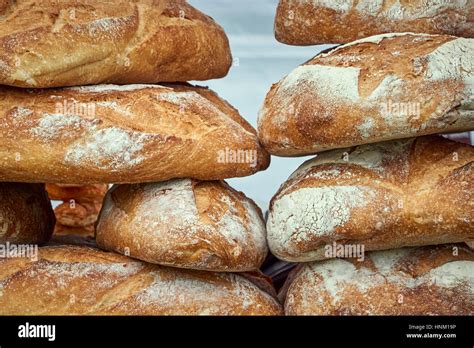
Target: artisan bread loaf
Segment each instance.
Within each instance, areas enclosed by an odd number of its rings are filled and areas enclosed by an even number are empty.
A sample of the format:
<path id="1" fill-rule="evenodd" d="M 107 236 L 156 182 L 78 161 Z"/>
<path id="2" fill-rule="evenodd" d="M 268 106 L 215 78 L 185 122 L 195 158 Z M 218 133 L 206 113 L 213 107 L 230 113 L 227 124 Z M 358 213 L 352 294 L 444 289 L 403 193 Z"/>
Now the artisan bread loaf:
<path id="1" fill-rule="evenodd" d="M 96 241 L 100 248 L 117 252 L 152 263 L 192 269 L 235 272 L 257 270 L 263 262 L 267 253 L 265 226 L 262 214 L 256 204 L 242 193 L 234 190 L 227 183 L 220 181 L 200 181 L 188 179 L 179 179 L 160 183 L 125 185 L 114 186 L 107 194 L 96 228 Z"/>
<path id="2" fill-rule="evenodd" d="M 474 252 L 461 245 L 444 245 L 435 247 L 408 248 L 374 252 L 369 253 L 362 263 L 351 259 L 335 259 L 303 264 L 290 279 L 287 289 L 284 307 L 286 315 L 472 315 L 474 311 Z"/>
<path id="3" fill-rule="evenodd" d="M 2 287 L 0 299 L 0 314 L 5 315 L 277 315 L 281 313 L 280 305 L 273 297 L 246 278 L 238 274 L 182 270 L 143 263 L 117 254 L 104 252 L 86 247 L 68 246 L 40 247 L 37 260 L 21 258 L 0 259 L 0 280 Z"/>
<path id="4" fill-rule="evenodd" d="M 375 36 L 351 43 L 321 54 L 296 69 L 272 87 L 267 96 L 259 118 L 259 136 L 264 146 L 274 155 L 291 156 L 310 154 L 326 150 L 382 141 L 430 134 L 474 130 L 474 102 L 473 98 L 474 74 L 474 39 L 404 33 Z"/>
<path id="5" fill-rule="evenodd" d="M 23 244 L 42 244 L 47 242 L 50 238 L 54 230 L 55 219 L 51 204 L 43 184 L 31 184 L 0 182 L 0 243 Z"/>
<path id="6" fill-rule="evenodd" d="M 58 205 L 54 210 L 57 222 L 58 223 L 64 226 L 73 227 L 85 227 L 91 225 L 93 225 L 96 221 L 101 208 L 101 203 L 86 202 L 80 203 L 71 203 L 68 202 Z"/>
<path id="7" fill-rule="evenodd" d="M 259 144 L 255 130 L 230 105 L 208 89 L 186 85 L 128 85 L 124 86 L 108 85 L 41 90 L 24 90 L 12 88 L 0 88 L 0 181 L 41 182 L 69 184 L 126 183 L 161 181 L 179 177 L 189 177 L 208 180 L 250 175 L 269 166 L 269 156 Z"/>
<path id="8" fill-rule="evenodd" d="M 102 202 L 104 197 L 107 192 L 108 188 L 108 184 L 84 185 L 75 185 L 73 186 L 57 184 L 46 184 L 46 189 L 51 200 L 56 200 L 68 202 L 72 200 L 75 202 Z"/>
<path id="9" fill-rule="evenodd" d="M 51 184 L 46 184 L 46 189 L 50 198 L 54 200 L 64 201 L 54 208 L 56 219 L 55 234 L 66 234 L 70 233 L 83 235 L 94 236 L 94 226 L 101 208 L 103 199 L 108 189 L 108 184 L 84 185 L 73 185 Z"/>
<path id="10" fill-rule="evenodd" d="M 396 32 L 408 32 L 451 35 L 465 37 L 474 37 L 474 2 L 469 0 L 412 0 L 408 1 L 398 0 L 391 1 L 385 0 L 337 0 L 280 0 L 277 10 L 275 24 L 275 35 L 278 41 L 293 45 L 308 45 L 330 43 L 345 43 L 377 34 Z"/>
<path id="11" fill-rule="evenodd" d="M 474 147 L 435 136 L 424 137 L 385 142 L 325 152 L 306 162 L 290 176 L 271 201 L 267 229 L 267 236 L 270 249 L 275 256 L 285 261 L 313 261 L 335 256 L 331 252 L 333 245 L 363 245 L 366 250 L 392 249 L 407 246 L 415 246 L 462 242 L 474 239 Z"/>
<path id="12" fill-rule="evenodd" d="M 226 76 L 232 61 L 228 41 L 223 29 L 210 18 L 181 0 L 101 0 L 43 0 L 39 2 L 31 0 L 9 1 L 0 10 L 0 84 L 22 87 L 56 87 L 108 83 L 124 84 L 168 82 L 211 79 Z"/>

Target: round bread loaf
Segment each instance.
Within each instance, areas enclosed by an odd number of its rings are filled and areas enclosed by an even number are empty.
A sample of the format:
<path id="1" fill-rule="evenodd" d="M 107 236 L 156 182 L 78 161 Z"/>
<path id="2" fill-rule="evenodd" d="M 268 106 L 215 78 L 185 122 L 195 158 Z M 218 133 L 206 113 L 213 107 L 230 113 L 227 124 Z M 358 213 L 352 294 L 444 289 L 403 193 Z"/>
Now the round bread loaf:
<path id="1" fill-rule="evenodd" d="M 0 182 L 0 243 L 31 244 L 42 244 L 47 242 L 50 238 L 53 232 L 55 223 L 55 218 L 50 201 L 43 184 L 34 184 L 14 183 Z"/>
<path id="2" fill-rule="evenodd" d="M 334 257 L 331 252 L 333 243 L 340 245 L 364 244 L 365 250 L 384 250 L 404 247 L 464 242 L 474 240 L 474 147 L 437 136 L 422 137 L 364 145 L 351 148 L 324 152 L 300 166 L 281 187 L 271 201 L 267 226 L 267 238 L 270 249 L 274 255 L 283 260 L 293 262 L 305 262 Z"/>
<path id="3" fill-rule="evenodd" d="M 463 37 L 474 37 L 474 28 L 473 24 L 474 12 L 474 2 L 469 0 L 359 0 L 280 0 L 275 21 L 275 35 L 278 41 L 293 45 L 309 45 L 329 43 L 345 43 L 373 35 L 394 32 L 410 32 L 434 34 L 445 34 Z"/>
<path id="4" fill-rule="evenodd" d="M 290 277 L 285 286 L 282 296 L 286 290 L 285 311 L 286 315 L 472 315 L 474 311 L 474 252 L 461 245 L 441 245 L 443 246 L 398 249 L 369 253 L 363 262 L 358 262 L 353 259 L 335 259 L 305 264 Z"/>
<path id="5" fill-rule="evenodd" d="M 0 315 L 277 315 L 281 314 L 281 308 L 276 299 L 245 277 L 235 273 L 219 273 L 185 270 L 148 264 L 113 253 L 104 252 L 93 248 L 73 246 L 41 247 L 36 259 L 18 258 L 0 259 Z"/>
<path id="6" fill-rule="evenodd" d="M 269 166 L 270 157 L 260 144 L 255 130 L 232 106 L 209 89 L 187 85 L 100 85 L 53 89 L 29 90 L 5 87 L 0 88 L 0 181 L 68 184 L 134 183 L 157 182 L 177 178 L 194 178 L 204 180 L 217 180 L 250 175 Z"/>
<path id="7" fill-rule="evenodd" d="M 300 156 L 338 148 L 431 134 L 469 131 L 474 129 L 473 74 L 474 39 L 458 38 L 451 36 L 402 33 L 392 33 L 370 37 L 339 46 L 325 53 L 321 53 L 297 68 L 270 88 L 258 118 L 258 134 L 261 142 L 271 154 L 281 156 Z"/>
<path id="8" fill-rule="evenodd" d="M 228 40 L 222 28 L 210 18 L 182 0 L 45 0 L 37 1 L 0 1 L 0 84 L 22 87 L 43 88 L 108 83 L 124 84 L 205 80 L 226 76 L 232 62 Z"/>
<path id="9" fill-rule="evenodd" d="M 192 269 L 234 272 L 256 270 L 263 262 L 267 253 L 267 248 L 264 223 L 261 211 L 254 202 L 241 193 L 236 191 L 223 181 L 202 181 L 187 179 L 179 179 L 160 183 L 115 186 L 107 193 L 96 227 L 96 239 L 99 246 L 104 249 L 111 250 L 152 263 Z"/>

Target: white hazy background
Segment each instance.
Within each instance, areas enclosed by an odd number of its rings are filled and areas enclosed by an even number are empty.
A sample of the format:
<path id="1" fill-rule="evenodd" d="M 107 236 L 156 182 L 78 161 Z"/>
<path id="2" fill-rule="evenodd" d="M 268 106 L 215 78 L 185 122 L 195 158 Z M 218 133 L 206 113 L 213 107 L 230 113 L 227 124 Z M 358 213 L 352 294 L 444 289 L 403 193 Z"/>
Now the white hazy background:
<path id="1" fill-rule="evenodd" d="M 238 67 L 235 63 L 227 77 L 217 80 L 194 82 L 199 85 L 208 86 L 238 109 L 241 115 L 255 127 L 258 113 L 263 103 L 265 96 L 272 84 L 277 82 L 299 65 L 310 59 L 322 50 L 331 47 L 326 45 L 302 47 L 284 45 L 275 40 L 273 30 L 274 21 L 278 0 L 188 0 L 189 3 L 213 18 L 223 27 L 229 39 L 233 57 L 238 60 Z M 236 189 L 242 191 L 248 196 L 256 201 L 263 211 L 267 210 L 269 202 L 280 186 L 297 167 L 307 159 L 302 157 L 296 158 L 282 158 L 273 156 L 270 167 L 265 171 L 249 177 L 226 180 Z"/>

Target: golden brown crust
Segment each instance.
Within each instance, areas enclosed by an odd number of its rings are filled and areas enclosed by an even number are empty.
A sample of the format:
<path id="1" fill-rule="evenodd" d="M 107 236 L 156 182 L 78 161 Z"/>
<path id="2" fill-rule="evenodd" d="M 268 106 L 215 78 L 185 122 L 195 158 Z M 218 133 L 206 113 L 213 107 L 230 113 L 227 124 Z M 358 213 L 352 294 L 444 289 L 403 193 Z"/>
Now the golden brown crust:
<path id="1" fill-rule="evenodd" d="M 452 35 L 462 37 L 474 37 L 474 6 L 471 1 L 413 0 L 408 1 L 398 0 L 387 0 L 379 1 L 367 0 L 355 1 L 351 0 L 333 1 L 303 0 L 280 0 L 275 18 L 275 35 L 277 40 L 284 43 L 294 45 L 307 45 L 337 43 L 346 43 L 366 37 L 383 33 L 402 32 L 408 32 Z"/>
<path id="2" fill-rule="evenodd" d="M 108 253 L 85 247 L 59 246 L 39 248 L 38 260 L 14 258 L 0 260 L 0 282 L 2 289 L 0 300 L 0 314 L 5 315 L 196 315 L 281 315 L 281 307 L 274 298 L 238 274 L 205 272 L 182 270 L 147 264 L 113 253 Z"/>
<path id="3" fill-rule="evenodd" d="M 153 184 L 119 185 L 111 189 L 105 198 L 96 229 L 96 242 L 102 248 L 149 262 L 181 268 L 233 272 L 258 270 L 267 255 L 265 228 L 262 213 L 255 203 L 240 192 L 236 191 L 224 182 L 216 181 L 201 181 L 186 179 L 182 179 Z"/>
<path id="4" fill-rule="evenodd" d="M 54 214 L 50 202 L 43 185 L 39 184 L 6 183 L 1 181 L 0 186 L 0 243 L 8 242 L 18 244 L 42 244 L 47 242 L 52 235 L 55 222 Z"/>
<path id="5" fill-rule="evenodd" d="M 220 179 L 250 175 L 269 166 L 270 157 L 258 142 L 255 130 L 239 115 L 237 111 L 211 91 L 205 88 L 186 85 L 128 85 L 124 86 L 100 85 L 87 87 L 41 90 L 0 89 L 0 180 L 35 182 L 50 182 L 67 184 L 127 183 L 160 181 L 180 177 L 190 177 L 207 180 Z"/>
<path id="6" fill-rule="evenodd" d="M 267 224 L 267 237 L 270 249 L 275 256 L 287 261 L 309 261 L 327 258 L 326 249 L 334 244 L 364 245 L 365 250 L 377 250 L 413 246 L 461 242 L 474 239 L 474 147 L 435 136 L 417 138 L 365 145 L 352 148 L 324 152 L 303 164 L 282 186 L 271 202 L 269 218 Z"/>
<path id="7" fill-rule="evenodd" d="M 108 184 L 84 185 L 70 186 L 66 186 L 59 184 L 46 184 L 46 190 L 51 200 L 69 201 L 72 200 L 76 202 L 102 202 L 103 198 L 108 190 Z"/>
<path id="8" fill-rule="evenodd" d="M 85 0 L 44 0 L 40 2 L 32 0 L 13 1 L 2 11 L 4 15 L 0 19 L 0 83 L 20 87 L 55 87 L 107 83 L 123 84 L 168 82 L 211 79 L 226 76 L 232 61 L 228 41 L 223 29 L 210 18 L 189 5 L 183 0 L 133 0 L 111 0 L 105 1 Z"/>
<path id="9" fill-rule="evenodd" d="M 69 236 L 67 235 L 82 237 L 92 237 L 92 239 L 95 235 L 95 225 L 93 224 L 81 227 L 75 227 L 67 226 L 57 223 L 55 226 L 54 232 L 54 236 Z"/>
<path id="10" fill-rule="evenodd" d="M 347 259 L 336 259 L 304 264 L 292 280 L 284 287 L 288 288 L 284 307 L 286 315 L 472 315 L 474 311 L 474 252 L 461 245 L 440 245 L 442 246 L 399 249 L 369 253 L 363 263 Z"/>
<path id="11" fill-rule="evenodd" d="M 322 53 L 297 68 L 272 87 L 267 96 L 258 120 L 259 139 L 270 153 L 281 156 L 299 156 L 337 148 L 430 134 L 467 131 L 474 128 L 474 107 L 472 103 L 474 39 L 406 33 L 395 33 L 366 38 L 334 49 L 327 53 Z"/>
<path id="12" fill-rule="evenodd" d="M 85 202 L 81 203 L 69 203 L 63 203 L 59 205 L 54 209 L 56 218 L 58 224 L 65 226 L 72 227 L 84 227 L 92 225 L 96 222 L 102 203 Z"/>
<path id="13" fill-rule="evenodd" d="M 56 218 L 55 234 L 62 235 L 73 234 L 89 236 L 94 236 L 94 226 L 101 208 L 103 199 L 108 189 L 108 184 L 86 185 L 81 185 L 73 184 L 69 185 L 55 184 L 46 184 L 46 190 L 50 199 L 63 201 L 63 203 L 58 205 L 54 210 Z"/>

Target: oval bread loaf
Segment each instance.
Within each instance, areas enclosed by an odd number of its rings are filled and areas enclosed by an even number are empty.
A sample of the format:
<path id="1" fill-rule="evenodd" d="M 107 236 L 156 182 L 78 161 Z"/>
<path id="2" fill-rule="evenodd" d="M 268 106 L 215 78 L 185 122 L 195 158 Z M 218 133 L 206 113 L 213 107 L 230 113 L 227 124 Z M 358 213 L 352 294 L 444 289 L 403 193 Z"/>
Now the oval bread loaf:
<path id="1" fill-rule="evenodd" d="M 310 154 L 326 150 L 382 141 L 439 133 L 468 131 L 474 129 L 474 39 L 457 38 L 450 36 L 443 36 L 404 33 L 380 35 L 360 40 L 318 55 L 292 72 L 272 87 L 267 96 L 258 121 L 259 136 L 262 143 L 271 154 L 282 156 L 294 156 Z"/>
<path id="2" fill-rule="evenodd" d="M 40 90 L 25 90 L 10 88 L 0 88 L 0 181 L 43 182 L 67 184 L 129 183 L 162 181 L 174 178 L 185 177 L 210 180 L 249 175 L 268 167 L 270 159 L 268 153 L 260 145 L 255 131 L 239 114 L 233 107 L 206 88 L 183 85 L 124 85 L 99 85 L 95 86 Z"/>
<path id="3" fill-rule="evenodd" d="M 263 262 L 267 253 L 265 226 L 261 212 L 254 202 L 222 181 L 200 181 L 188 179 L 181 179 L 158 183 L 114 186 L 106 195 L 96 228 L 96 239 L 98 246 L 104 249 L 114 251 L 149 262 L 183 268 L 217 271 L 249 271 L 258 269 Z"/>
<path id="4" fill-rule="evenodd" d="M 408 248 L 374 252 L 369 253 L 363 262 L 358 262 L 353 259 L 336 259 L 304 264 L 289 279 L 289 283 L 285 285 L 286 297 L 284 306 L 286 315 L 472 315 L 474 311 L 474 252 L 460 245 L 443 245 L 435 247 Z"/>
<path id="5" fill-rule="evenodd" d="M 37 260 L 21 258 L 0 259 L 0 314 L 5 315 L 278 315 L 282 312 L 279 303 L 270 295 L 242 275 L 230 273 L 218 273 L 183 270 L 147 264 L 117 254 L 104 252 L 91 248 L 74 246 L 40 247 Z"/>
<path id="6" fill-rule="evenodd" d="M 443 34 L 464 37 L 474 37 L 474 2 L 467 0 L 365 0 L 280 0 L 275 18 L 275 35 L 278 41 L 293 45 L 309 45 L 329 43 L 345 43 L 377 34 L 396 32 L 409 32 L 433 34 Z"/>
<path id="7" fill-rule="evenodd" d="M 232 61 L 228 40 L 222 28 L 211 19 L 182 0 L 60 0 L 43 0 L 39 2 L 31 0 L 3 1 L 4 6 L 0 7 L 0 84 L 21 87 L 56 87 L 108 83 L 124 84 L 168 82 L 211 79 L 226 76 Z"/>
<path id="8" fill-rule="evenodd" d="M 47 242 L 50 238 L 53 232 L 55 223 L 55 218 L 50 201 L 43 184 L 31 184 L 0 182 L 0 243 L 25 244 L 42 244 Z"/>
<path id="9" fill-rule="evenodd" d="M 306 162 L 290 176 L 271 201 L 267 229 L 268 244 L 273 254 L 279 258 L 288 261 L 310 261 L 333 257 L 326 251 L 335 243 L 343 245 L 361 244 L 368 250 L 392 249 L 401 247 L 463 242 L 474 239 L 474 147 L 437 136 L 423 137 L 365 145 L 346 149 L 325 152 Z"/>

